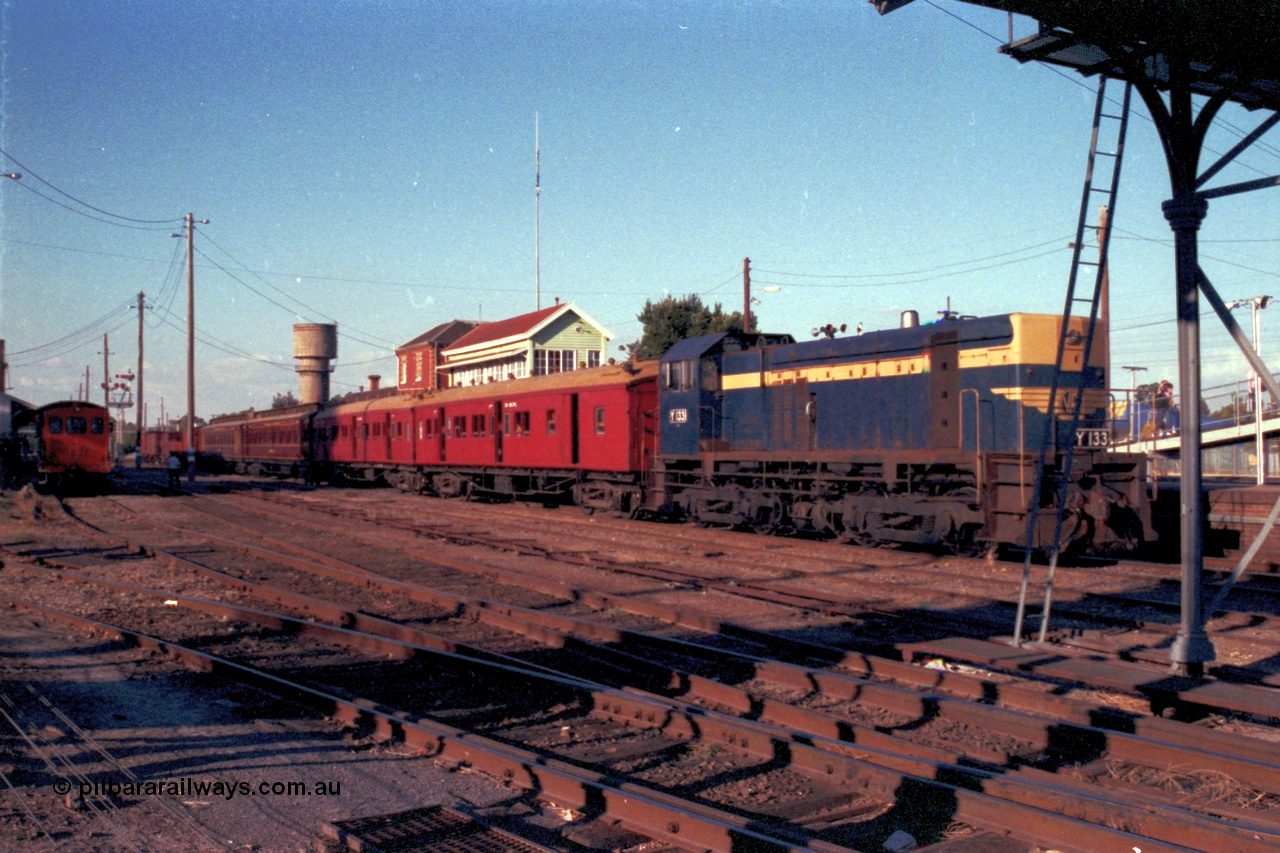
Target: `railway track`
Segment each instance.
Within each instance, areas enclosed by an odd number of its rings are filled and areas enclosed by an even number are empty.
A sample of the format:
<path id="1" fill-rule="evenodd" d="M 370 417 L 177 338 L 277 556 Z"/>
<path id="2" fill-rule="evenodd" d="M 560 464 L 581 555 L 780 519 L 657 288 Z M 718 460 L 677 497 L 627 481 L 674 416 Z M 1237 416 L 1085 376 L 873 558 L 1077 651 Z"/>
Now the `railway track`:
<path id="1" fill-rule="evenodd" d="M 244 541 L 272 539 L 262 517 L 232 530 L 235 509 L 217 505 L 213 532 L 155 528 L 159 510 L 126 534 L 150 528 L 150 543 L 172 536 L 188 562 L 157 567 L 159 580 L 195 574 L 219 587 L 217 607 L 227 607 L 228 589 L 246 594 L 244 611 L 233 618 L 250 620 L 248 603 L 268 601 L 281 610 L 259 617 L 256 638 L 270 628 L 288 639 L 257 656 L 292 671 L 316 669 L 291 660 L 304 633 L 310 643 L 319 627 L 283 629 L 285 616 L 337 630 L 358 624 L 367 636 L 401 633 L 399 652 L 385 649 L 376 655 L 404 657 L 405 643 L 456 659 L 471 673 L 483 664 L 550 680 L 577 698 L 553 702 L 600 726 L 597 717 L 662 738 L 680 730 L 644 724 L 647 713 L 698 729 L 701 736 L 662 747 L 682 759 L 672 769 L 695 775 L 679 783 L 641 776 L 635 783 L 668 793 L 718 791 L 712 781 L 764 765 L 804 777 L 805 761 L 821 761 L 816 783 L 832 784 L 832 776 L 877 794 L 840 819 L 825 821 L 738 804 L 731 810 L 756 820 L 790 827 L 774 841 L 862 845 L 903 809 L 903 789 L 954 804 L 949 818 L 981 829 L 989 808 L 1017 827 L 1018 809 L 1032 809 L 1030 824 L 1043 827 L 1049 804 L 1062 819 L 1093 825 L 1105 811 L 1155 849 L 1196 839 L 1237 849 L 1275 832 L 1266 817 L 1230 805 L 1200 803 L 1200 813 L 1141 780 L 1170 773 L 1172 767 L 1229 767 L 1241 779 L 1241 800 L 1270 804 L 1278 786 L 1267 775 L 1267 744 L 1126 710 L 1053 695 L 1047 681 L 924 667 L 750 631 L 637 600 L 635 593 L 584 595 L 542 578 L 522 579 L 489 566 L 453 567 L 455 589 L 473 587 L 478 576 L 533 596 L 522 604 L 459 595 L 422 582 L 431 560 L 450 562 L 442 553 L 412 555 L 415 582 L 378 580 L 367 565 L 304 553 L 317 537 L 315 517 L 290 520 L 293 535 L 270 543 L 276 554 L 291 550 L 292 567 L 260 553 L 246 563 Z M 593 732 L 588 745 L 550 732 L 550 743 L 518 741 L 518 748 L 546 750 L 541 761 L 579 761 L 589 772 L 617 775 L 628 771 L 611 736 Z M 401 567 L 416 537 L 408 536 L 391 551 L 361 542 L 364 560 Z M 394 695 L 368 698 L 398 720 L 429 712 Z M 1065 822 L 1062 837 L 1029 836 L 1068 849 L 1096 849 Z M 346 592 L 323 597 L 300 578 L 324 574 Z M 190 602 L 166 582 L 151 591 L 117 590 L 124 594 Z M 197 639 L 224 626 L 227 613 L 189 630 Z M 218 581 L 208 562 L 238 565 L 242 573 Z M 609 626 L 620 610 L 629 622 L 650 624 L 652 632 Z M 351 671 L 382 672 L 385 661 L 350 660 Z M 101 609 L 103 578 L 84 605 Z M 716 772 L 706 766 L 723 755 L 739 761 Z M 591 745 L 610 743 L 616 752 L 590 758 Z M 320 657 L 331 663 L 349 653 L 331 648 Z M 430 631 L 403 639 L 409 626 L 430 626 Z M 64 571 L 61 578 L 83 586 L 92 582 Z M 629 758 L 643 762 L 652 754 L 647 745 Z M 764 774 L 763 791 L 785 786 Z M 352 695 L 350 682 L 323 686 Z M 350 606 L 360 588 L 370 597 Z M 833 798 L 847 795 L 838 783 Z"/>
<path id="2" fill-rule="evenodd" d="M 546 537 L 547 513 L 512 507 L 501 512 L 501 533 L 476 523 L 474 506 L 469 514 L 450 501 L 431 501 L 431 512 L 414 514 L 402 504 L 383 501 L 374 512 L 359 505 L 329 505 L 326 511 L 447 541 L 467 541 L 535 556 L 548 556 L 634 574 L 846 614 L 880 626 L 879 635 L 891 635 L 896 643 L 933 640 L 941 633 L 979 638 L 1000 637 L 1013 625 L 1019 566 L 958 558 L 932 558 L 928 554 L 835 547 L 825 543 L 771 539 L 767 546 L 756 545 L 754 537 L 678 529 L 653 532 L 651 526 L 586 520 L 566 511 L 565 531 Z M 1178 629 L 1180 605 L 1176 566 L 1126 562 L 1108 566 L 1059 566 L 1051 643 L 1060 648 L 1165 666 L 1169 664 L 1167 649 Z M 1264 574 L 1236 586 L 1208 627 L 1222 656 L 1217 673 L 1234 681 L 1280 685 L 1280 587 Z M 682 555 L 681 566 L 661 565 L 651 555 L 663 552 Z M 863 640 L 860 647 L 885 652 L 884 644 Z M 1032 602 L 1043 597 L 1043 584 L 1032 583 Z M 1211 594 L 1227 573 L 1222 573 L 1207 584 Z M 561 542 L 567 539 L 575 544 L 570 554 Z"/>

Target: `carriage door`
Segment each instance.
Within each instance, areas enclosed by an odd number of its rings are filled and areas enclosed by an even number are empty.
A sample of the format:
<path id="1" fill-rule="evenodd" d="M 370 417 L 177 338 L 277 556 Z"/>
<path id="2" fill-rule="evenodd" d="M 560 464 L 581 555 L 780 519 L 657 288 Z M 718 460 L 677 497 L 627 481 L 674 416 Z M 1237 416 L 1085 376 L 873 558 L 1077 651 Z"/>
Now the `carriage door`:
<path id="1" fill-rule="evenodd" d="M 504 429 L 503 406 L 501 400 L 495 400 L 492 406 L 490 417 L 492 434 L 494 439 L 494 458 L 496 463 L 501 464 L 503 460 L 503 435 Z"/>
<path id="2" fill-rule="evenodd" d="M 959 373 L 957 333 L 953 330 L 934 334 L 930 340 L 929 409 L 931 414 L 929 444 L 935 448 L 958 448 L 960 443 Z"/>
<path id="3" fill-rule="evenodd" d="M 570 438 L 570 463 L 576 466 L 579 462 L 579 440 L 580 436 L 579 423 L 579 396 L 573 393 L 570 397 L 570 414 L 569 418 Z"/>

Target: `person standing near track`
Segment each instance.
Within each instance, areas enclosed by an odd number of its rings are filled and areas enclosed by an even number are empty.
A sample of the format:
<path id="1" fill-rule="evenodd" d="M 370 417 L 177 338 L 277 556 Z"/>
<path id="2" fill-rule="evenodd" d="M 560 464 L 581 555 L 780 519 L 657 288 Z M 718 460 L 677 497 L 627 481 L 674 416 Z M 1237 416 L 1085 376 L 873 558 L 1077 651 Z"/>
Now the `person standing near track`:
<path id="1" fill-rule="evenodd" d="M 1174 390 L 1171 382 L 1166 379 L 1161 381 L 1156 393 L 1155 401 L 1157 437 L 1176 433 L 1179 429 L 1178 414 L 1174 398 Z"/>
<path id="2" fill-rule="evenodd" d="M 170 452 L 166 465 L 168 476 L 168 487 L 170 491 L 176 493 L 180 491 L 181 474 L 182 462 L 176 452 Z"/>

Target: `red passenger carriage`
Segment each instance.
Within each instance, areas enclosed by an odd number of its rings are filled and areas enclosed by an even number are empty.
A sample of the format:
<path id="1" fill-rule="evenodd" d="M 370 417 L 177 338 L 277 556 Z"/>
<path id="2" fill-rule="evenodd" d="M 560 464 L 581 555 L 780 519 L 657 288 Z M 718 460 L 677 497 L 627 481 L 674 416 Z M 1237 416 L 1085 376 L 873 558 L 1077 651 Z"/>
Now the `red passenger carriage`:
<path id="1" fill-rule="evenodd" d="M 258 412 L 252 411 L 215 418 L 198 432 L 197 451 L 203 454 L 219 457 L 232 466 L 237 473 L 298 477 L 309 476 L 312 462 L 311 437 L 311 419 L 318 407 L 314 405 L 297 405 Z"/>
<path id="2" fill-rule="evenodd" d="M 24 412 L 20 420 L 15 418 L 14 426 L 18 436 L 27 438 L 27 453 L 34 456 L 36 480 L 42 485 L 61 488 L 76 484 L 90 488 L 100 487 L 111 470 L 110 451 L 110 419 L 105 406 L 83 401 L 62 401 L 49 404 L 29 412 Z"/>
<path id="3" fill-rule="evenodd" d="M 638 506 L 642 480 L 656 451 L 656 431 L 650 421 L 657 409 L 656 366 L 624 364 L 411 395 L 376 391 L 321 410 L 314 420 L 316 462 L 351 480 L 384 480 L 403 489 L 452 496 L 522 497 L 549 500 L 572 500 L 588 508 L 630 510 Z"/>
<path id="4" fill-rule="evenodd" d="M 164 464 L 171 453 L 185 453 L 185 437 L 181 430 L 162 428 L 151 428 L 143 431 L 140 441 L 140 450 L 145 464 Z"/>

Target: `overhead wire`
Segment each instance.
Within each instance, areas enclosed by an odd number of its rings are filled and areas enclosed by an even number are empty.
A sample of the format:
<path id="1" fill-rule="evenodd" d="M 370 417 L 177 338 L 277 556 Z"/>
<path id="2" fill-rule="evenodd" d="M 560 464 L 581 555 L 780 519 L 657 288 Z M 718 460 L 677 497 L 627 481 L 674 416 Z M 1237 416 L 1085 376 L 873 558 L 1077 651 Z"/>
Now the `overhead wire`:
<path id="1" fill-rule="evenodd" d="M 277 361 L 253 354 L 197 328 L 195 338 L 204 345 L 229 355 L 291 371 L 294 369 L 293 365 Z M 186 336 L 187 330 L 185 322 L 174 320 L 172 314 L 163 319 L 162 323 Z"/>
<path id="2" fill-rule="evenodd" d="M 199 253 L 220 269 L 235 281 L 268 301 L 292 314 L 305 313 L 317 318 L 327 316 L 325 313 L 302 301 L 266 280 L 262 275 L 250 269 L 214 240 L 206 233 L 202 233 L 202 239 L 208 242 L 236 263 L 240 270 L 254 277 L 263 284 L 304 309 L 303 313 L 288 308 L 254 288 L 211 259 L 205 252 Z M 346 327 L 335 320 L 330 321 L 339 326 L 339 334 L 369 345 L 377 345 L 356 337 L 345 329 L 354 327 Z M 372 333 L 358 329 L 352 329 L 360 335 L 379 340 L 382 344 L 394 347 L 395 343 Z"/>
<path id="3" fill-rule="evenodd" d="M 150 220 L 134 218 L 111 212 L 93 205 L 66 192 L 33 171 L 6 151 L 0 147 L 0 154 L 20 168 L 25 176 L 33 178 L 59 195 L 80 206 L 110 219 L 102 219 L 44 194 L 20 181 L 19 185 L 58 206 L 91 219 L 120 227 L 128 227 L 140 230 L 161 230 L 160 226 L 168 227 L 183 220 L 179 218 L 159 219 Z M 144 228 L 140 226 L 157 226 L 154 228 Z"/>
<path id="4" fill-rule="evenodd" d="M 116 331 L 132 320 L 133 305 L 126 304 L 120 306 L 86 325 L 57 339 L 26 349 L 14 351 L 7 357 L 11 366 L 22 367 L 43 363 L 67 354 L 85 346 L 97 343 L 103 334 L 109 334 Z"/>
<path id="5" fill-rule="evenodd" d="M 989 32 L 953 12 L 942 7 L 932 0 L 925 0 L 927 5 L 984 35 L 1002 45 L 1007 43 L 1005 39 Z M 1087 90 L 1093 91 L 1079 75 L 1073 75 L 1046 62 L 1038 61 L 1038 65 L 1070 82 Z M 1248 134 L 1232 123 L 1219 117 L 1214 122 L 1243 138 Z M 1268 144 L 1259 145 L 1255 144 L 1255 150 L 1263 151 L 1274 156 L 1280 156 L 1280 151 Z M 1265 175 L 1265 171 L 1236 159 L 1235 164 L 1250 171 Z M 1154 123 L 1154 118 L 1139 111 L 1137 114 L 1141 119 Z M 1205 145 L 1204 150 L 1220 156 L 1224 153 Z M 1120 102 L 1108 97 L 1107 102 L 1120 107 Z"/>

